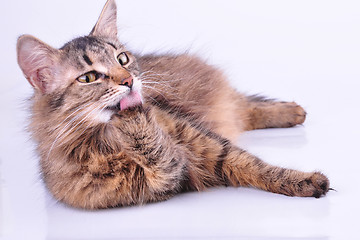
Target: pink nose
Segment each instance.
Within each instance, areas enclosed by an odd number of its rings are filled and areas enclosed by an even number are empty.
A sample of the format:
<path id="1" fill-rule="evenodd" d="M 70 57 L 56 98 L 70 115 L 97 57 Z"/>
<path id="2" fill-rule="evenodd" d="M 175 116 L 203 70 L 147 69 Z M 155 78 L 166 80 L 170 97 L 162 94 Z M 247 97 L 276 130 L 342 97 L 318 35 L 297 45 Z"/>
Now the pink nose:
<path id="1" fill-rule="evenodd" d="M 128 88 L 132 88 L 133 82 L 133 78 L 134 77 L 130 76 L 126 78 L 121 80 L 121 81 L 120 85 L 124 85 L 130 87 Z"/>

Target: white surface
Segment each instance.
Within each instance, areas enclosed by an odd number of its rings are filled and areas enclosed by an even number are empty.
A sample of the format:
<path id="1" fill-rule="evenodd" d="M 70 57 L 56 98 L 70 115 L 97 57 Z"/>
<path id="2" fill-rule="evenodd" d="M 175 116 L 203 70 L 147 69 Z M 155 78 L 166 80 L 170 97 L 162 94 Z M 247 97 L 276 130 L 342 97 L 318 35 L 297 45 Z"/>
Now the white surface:
<path id="1" fill-rule="evenodd" d="M 277 129 L 249 132 L 239 137 L 239 145 L 269 162 L 306 171 L 321 170 L 330 178 L 332 187 L 337 190 L 320 199 L 304 198 L 292 198 L 247 188 L 226 188 L 210 189 L 206 192 L 181 194 L 166 202 L 137 207 L 113 209 L 93 212 L 76 210 L 55 202 L 45 189 L 38 175 L 37 158 L 33 151 L 33 145 L 24 129 L 27 123 L 26 102 L 32 91 L 16 64 L 15 46 L 17 37 L 23 33 L 29 33 L 58 48 L 73 37 L 87 34 L 95 23 L 105 1 L 36 0 L 28 1 L 11 0 L 1 2 L 0 27 L 1 31 L 0 144 L 1 203 L 0 222 L 0 239 L 135 239 L 214 239 L 218 238 L 258 240 L 267 239 L 360 239 L 358 232 L 360 210 L 359 204 L 360 192 L 358 178 L 360 167 L 359 147 L 360 127 L 359 99 L 360 83 L 360 1 L 184 1 L 146 0 L 118 1 L 120 34 L 121 39 L 128 43 L 129 48 L 145 52 L 191 49 L 225 70 L 234 86 L 240 90 L 251 93 L 259 93 L 289 101 L 295 100 L 306 108 L 309 117 L 304 125 L 291 129 Z"/>

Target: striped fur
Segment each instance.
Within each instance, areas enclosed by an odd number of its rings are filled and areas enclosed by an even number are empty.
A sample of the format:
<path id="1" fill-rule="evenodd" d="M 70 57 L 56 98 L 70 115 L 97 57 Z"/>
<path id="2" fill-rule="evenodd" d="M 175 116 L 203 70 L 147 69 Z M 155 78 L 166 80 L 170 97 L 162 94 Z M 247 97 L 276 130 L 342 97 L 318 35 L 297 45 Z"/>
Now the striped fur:
<path id="1" fill-rule="evenodd" d="M 29 82 L 34 86 L 34 93 L 30 128 L 33 138 L 37 141 L 43 178 L 48 188 L 57 200 L 79 208 L 94 209 L 133 205 L 165 200 L 180 192 L 187 191 L 200 191 L 212 186 L 249 186 L 290 196 L 320 197 L 329 191 L 329 180 L 319 172 L 308 173 L 272 166 L 233 144 L 237 136 L 245 130 L 274 127 L 289 127 L 305 122 L 305 111 L 297 104 L 270 100 L 257 96 L 245 96 L 231 88 L 222 72 L 191 55 L 158 55 L 136 56 L 127 51 L 116 37 L 116 3 L 110 0 L 106 4 L 97 23 L 89 35 L 72 40 L 59 49 L 55 49 L 29 35 L 20 36 L 17 47 L 19 64 Z M 88 73 L 95 73 L 97 79 L 88 83 L 78 81 L 79 77 Z M 120 53 L 126 53 L 130 61 L 122 66 L 117 59 Z M 125 79 L 131 79 L 131 86 L 122 84 Z"/>

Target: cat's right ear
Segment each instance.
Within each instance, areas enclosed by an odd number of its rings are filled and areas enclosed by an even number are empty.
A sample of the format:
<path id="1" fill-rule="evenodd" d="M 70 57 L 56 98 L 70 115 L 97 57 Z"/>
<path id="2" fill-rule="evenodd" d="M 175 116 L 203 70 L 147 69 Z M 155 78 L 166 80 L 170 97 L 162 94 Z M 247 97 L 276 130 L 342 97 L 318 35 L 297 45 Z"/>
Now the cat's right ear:
<path id="1" fill-rule="evenodd" d="M 115 0 L 108 0 L 103 8 L 103 9 L 97 22 L 90 33 L 90 35 L 108 38 L 117 38 L 117 9 Z"/>
<path id="2" fill-rule="evenodd" d="M 54 81 L 55 67 L 59 57 L 59 50 L 53 48 L 34 37 L 30 35 L 23 35 L 18 38 L 17 45 L 17 57 L 18 63 L 26 78 L 32 86 L 36 89 L 40 91 L 44 94 L 49 93 L 53 90 L 54 86 Z"/>

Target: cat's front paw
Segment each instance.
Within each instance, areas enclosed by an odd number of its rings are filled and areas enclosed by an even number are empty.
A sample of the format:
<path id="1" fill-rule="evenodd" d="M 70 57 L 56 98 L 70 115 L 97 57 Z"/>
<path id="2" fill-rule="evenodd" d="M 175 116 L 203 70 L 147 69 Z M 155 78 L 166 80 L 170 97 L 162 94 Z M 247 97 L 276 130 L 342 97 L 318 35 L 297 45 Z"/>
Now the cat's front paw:
<path id="1" fill-rule="evenodd" d="M 154 123 L 153 117 L 151 112 L 151 108 L 147 107 L 143 105 L 139 105 L 137 106 L 131 107 L 125 110 L 118 111 L 114 116 L 113 123 L 120 131 L 131 135 L 138 132 L 144 131 L 144 129 L 149 129 Z"/>
<path id="2" fill-rule="evenodd" d="M 298 183 L 297 186 L 294 196 L 307 197 L 312 197 L 319 198 L 324 195 L 329 191 L 329 184 L 330 186 L 329 180 L 325 175 L 319 172 L 314 172 L 311 176 L 306 178 Z"/>

